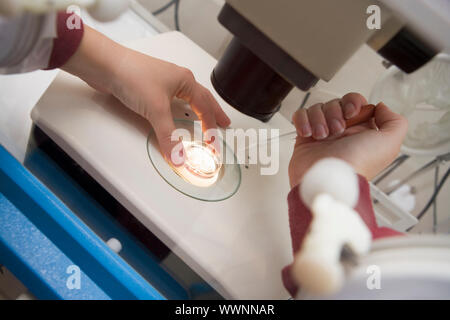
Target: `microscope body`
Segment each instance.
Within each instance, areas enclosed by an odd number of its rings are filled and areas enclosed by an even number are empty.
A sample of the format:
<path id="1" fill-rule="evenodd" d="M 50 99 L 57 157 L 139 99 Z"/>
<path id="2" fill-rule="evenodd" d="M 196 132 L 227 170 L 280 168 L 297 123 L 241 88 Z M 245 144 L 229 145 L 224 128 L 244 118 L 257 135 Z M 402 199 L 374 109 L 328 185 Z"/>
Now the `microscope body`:
<path id="1" fill-rule="evenodd" d="M 388 60 L 407 73 L 413 72 L 428 62 L 439 52 L 440 48 L 415 32 L 397 12 L 390 9 L 382 1 L 358 0 L 227 0 L 217 19 L 235 36 L 231 42 L 211 75 L 211 80 L 217 92 L 229 103 L 241 112 L 263 121 L 268 121 L 279 109 L 282 101 L 294 86 L 306 92 L 315 85 L 319 79 L 329 81 L 362 44 L 366 43 Z M 379 26 L 368 22 L 372 18 L 379 18 Z"/>

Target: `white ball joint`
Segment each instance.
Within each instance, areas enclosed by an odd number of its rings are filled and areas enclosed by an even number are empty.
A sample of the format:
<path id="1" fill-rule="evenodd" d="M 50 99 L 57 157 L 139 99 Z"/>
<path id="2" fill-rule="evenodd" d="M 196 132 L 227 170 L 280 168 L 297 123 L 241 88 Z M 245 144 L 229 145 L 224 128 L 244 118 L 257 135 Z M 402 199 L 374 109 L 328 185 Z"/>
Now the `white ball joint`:
<path id="1" fill-rule="evenodd" d="M 116 253 L 119 253 L 122 249 L 122 245 L 121 243 L 118 239 L 114 238 L 110 238 L 106 243 L 108 247 Z"/>
<path id="2" fill-rule="evenodd" d="M 88 9 L 89 14 L 95 19 L 99 21 L 104 22 L 115 20 L 117 18 L 124 12 L 128 9 L 129 5 L 129 0 L 97 0 L 94 5 L 90 6 Z"/>
<path id="3" fill-rule="evenodd" d="M 359 196 L 359 187 L 358 178 L 353 168 L 344 161 L 336 158 L 324 158 L 315 163 L 305 174 L 300 189 L 300 194 L 301 198 L 306 205 L 311 208 L 314 198 L 321 193 L 329 194 L 335 199 L 353 208 L 357 203 Z"/>
<path id="4" fill-rule="evenodd" d="M 10 17 L 18 15 L 23 12 L 29 12 L 37 14 L 41 14 L 58 10 L 64 10 L 71 6 L 77 6 L 80 8 L 86 8 L 92 17 L 97 20 L 103 22 L 113 21 L 129 8 L 129 0 L 60 0 L 46 1 L 42 0 L 38 1 L 34 0 L 0 0 L 0 16 L 5 16 Z"/>
<path id="5" fill-rule="evenodd" d="M 303 201 L 311 211 L 313 218 L 307 235 L 304 240 L 300 251 L 296 254 L 293 269 L 293 275 L 296 280 L 307 293 L 316 296 L 328 295 L 337 292 L 342 286 L 345 280 L 345 270 L 340 260 L 342 249 L 346 244 L 357 255 L 366 253 L 370 250 L 371 234 L 359 215 L 353 208 L 357 203 L 359 196 L 359 187 L 358 178 L 352 167 L 345 162 L 335 158 L 327 158 L 319 161 L 305 174 L 300 190 L 300 195 Z"/>

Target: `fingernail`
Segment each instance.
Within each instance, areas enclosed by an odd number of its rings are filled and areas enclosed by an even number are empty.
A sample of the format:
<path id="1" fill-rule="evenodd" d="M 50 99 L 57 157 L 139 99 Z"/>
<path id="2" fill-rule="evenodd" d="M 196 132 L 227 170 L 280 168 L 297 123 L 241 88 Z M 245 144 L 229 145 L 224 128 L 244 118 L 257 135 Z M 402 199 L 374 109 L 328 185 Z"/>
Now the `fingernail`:
<path id="1" fill-rule="evenodd" d="M 304 125 L 302 128 L 301 132 L 303 137 L 310 137 L 312 135 L 312 131 L 310 125 Z"/>
<path id="2" fill-rule="evenodd" d="M 319 139 L 323 139 L 327 137 L 327 133 L 324 126 L 322 124 L 318 124 L 320 125 L 315 126 L 314 133 L 314 138 Z"/>
<path id="3" fill-rule="evenodd" d="M 178 167 L 184 164 L 185 160 L 185 154 L 183 145 L 180 141 L 180 143 L 176 144 L 168 157 L 166 157 L 171 163 L 173 165 L 176 167 Z"/>
<path id="4" fill-rule="evenodd" d="M 344 115 L 346 119 L 349 119 L 356 115 L 356 109 L 353 103 L 349 103 L 344 106 Z"/>
<path id="5" fill-rule="evenodd" d="M 215 136 L 214 135 L 212 136 L 204 142 L 208 143 L 206 144 L 212 144 L 215 140 Z"/>
<path id="6" fill-rule="evenodd" d="M 341 122 L 342 121 L 336 120 L 338 119 L 333 119 L 331 122 L 331 129 L 332 133 L 337 134 L 341 134 L 344 130 L 344 128 Z"/>
<path id="7" fill-rule="evenodd" d="M 224 126 L 221 127 L 226 128 L 230 126 L 231 124 L 231 119 L 227 117 L 225 121 Z"/>

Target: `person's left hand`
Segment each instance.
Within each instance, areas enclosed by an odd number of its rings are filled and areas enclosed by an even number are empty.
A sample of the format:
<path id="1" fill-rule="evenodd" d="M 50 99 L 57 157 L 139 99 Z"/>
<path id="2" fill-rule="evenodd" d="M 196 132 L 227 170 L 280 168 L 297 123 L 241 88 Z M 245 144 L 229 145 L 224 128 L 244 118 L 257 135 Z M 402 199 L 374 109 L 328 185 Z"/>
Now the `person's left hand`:
<path id="1" fill-rule="evenodd" d="M 316 104 L 307 109 L 300 109 L 293 116 L 293 121 L 298 134 L 293 154 L 289 166 L 289 176 L 291 188 L 300 183 L 303 176 L 310 167 L 317 161 L 326 157 L 337 157 L 347 162 L 354 168 L 356 172 L 364 176 L 369 180 L 376 176 L 379 172 L 392 162 L 398 153 L 407 130 L 407 122 L 404 117 L 393 112 L 381 102 L 375 109 L 374 118 L 365 123 L 346 128 L 345 120 L 354 117 L 359 114 L 362 106 L 367 105 L 367 101 L 362 95 L 355 93 L 350 93 L 339 99 L 332 100 L 324 104 Z"/>

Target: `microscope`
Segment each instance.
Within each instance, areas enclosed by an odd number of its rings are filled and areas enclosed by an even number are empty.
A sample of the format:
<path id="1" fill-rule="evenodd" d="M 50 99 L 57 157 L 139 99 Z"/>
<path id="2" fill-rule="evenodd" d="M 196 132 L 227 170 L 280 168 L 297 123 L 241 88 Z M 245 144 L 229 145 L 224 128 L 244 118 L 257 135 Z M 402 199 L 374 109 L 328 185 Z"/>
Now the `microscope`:
<path id="1" fill-rule="evenodd" d="M 217 19 L 235 36 L 218 62 L 211 75 L 211 81 L 215 89 L 225 101 L 241 112 L 267 123 L 280 108 L 281 102 L 294 86 L 304 91 L 310 90 L 320 79 L 328 82 L 360 46 L 366 43 L 388 61 L 407 73 L 412 73 L 427 63 L 446 46 L 445 26 L 439 26 L 419 7 L 427 5 L 419 1 L 349 0 L 332 1 L 326 0 L 227 0 Z M 447 1 L 429 1 L 430 5 L 442 7 L 444 12 L 449 6 Z M 379 25 L 368 23 L 371 18 L 378 19 Z M 443 16 L 435 15 L 437 21 Z M 448 29 L 448 12 L 446 25 Z M 415 11 L 416 17 L 410 14 Z"/>

